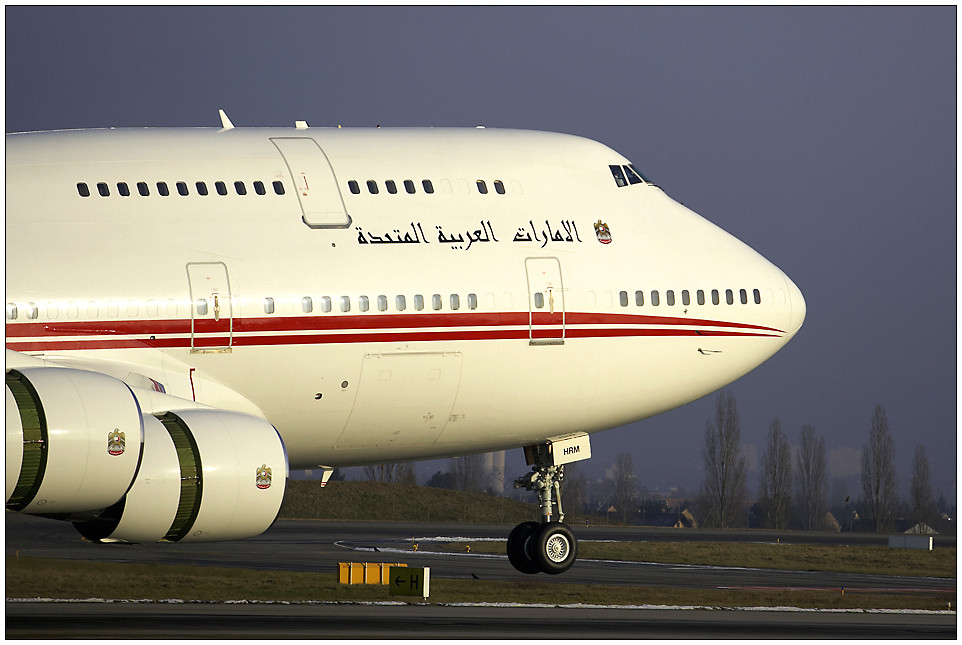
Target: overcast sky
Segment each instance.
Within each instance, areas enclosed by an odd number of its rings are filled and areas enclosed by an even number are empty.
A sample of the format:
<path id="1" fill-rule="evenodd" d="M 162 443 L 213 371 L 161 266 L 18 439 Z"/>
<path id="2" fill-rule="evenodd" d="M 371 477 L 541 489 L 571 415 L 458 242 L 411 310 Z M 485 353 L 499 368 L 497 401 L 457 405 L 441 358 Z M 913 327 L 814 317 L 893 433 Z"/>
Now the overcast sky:
<path id="1" fill-rule="evenodd" d="M 875 404 L 885 405 L 897 451 L 897 473 L 905 493 L 916 444 L 927 447 L 936 490 L 955 502 L 957 450 L 957 8 L 946 6 L 913 8 L 863 7 L 764 8 L 648 7 L 582 8 L 244 8 L 6 7 L 6 131 L 116 126 L 217 126 L 217 108 L 225 108 L 236 126 L 289 126 L 302 119 L 314 126 L 490 126 L 558 131 L 597 139 L 624 154 L 675 198 L 740 238 L 778 265 L 798 284 L 808 303 L 807 321 L 798 336 L 769 361 L 728 388 L 737 397 L 744 443 L 762 447 L 770 420 L 778 416 L 794 445 L 804 424 L 812 424 L 830 449 L 865 445 Z M 701 480 L 701 447 L 714 396 L 675 411 L 593 436 L 591 471 L 603 471 L 627 447 L 644 486 L 698 486 Z M 521 474 L 520 450 L 508 463 Z"/>

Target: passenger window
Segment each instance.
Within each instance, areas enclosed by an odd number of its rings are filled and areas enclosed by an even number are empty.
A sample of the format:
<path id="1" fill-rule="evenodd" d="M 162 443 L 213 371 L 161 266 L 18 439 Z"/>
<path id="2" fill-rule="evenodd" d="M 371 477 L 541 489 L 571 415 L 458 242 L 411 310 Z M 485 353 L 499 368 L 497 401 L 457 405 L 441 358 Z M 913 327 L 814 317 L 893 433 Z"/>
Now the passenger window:
<path id="1" fill-rule="evenodd" d="M 363 295 L 358 297 L 358 308 L 360 311 L 365 312 L 369 310 L 369 299 L 367 295 Z"/>
<path id="2" fill-rule="evenodd" d="M 387 297 L 384 295 L 379 295 L 377 299 L 377 306 L 379 311 L 387 311 Z"/>
<path id="3" fill-rule="evenodd" d="M 379 190 L 378 189 L 377 182 L 373 180 L 368 180 L 366 183 L 368 190 L 370 194 L 378 194 Z"/>
<path id="4" fill-rule="evenodd" d="M 313 309 L 313 305 L 312 298 L 308 296 L 309 297 L 303 297 L 301 301 L 302 311 L 305 313 L 312 313 Z"/>
<path id="5" fill-rule="evenodd" d="M 195 187 L 198 195 L 203 196 L 208 196 L 208 189 L 205 182 L 199 181 L 195 183 Z"/>
<path id="6" fill-rule="evenodd" d="M 619 291 L 619 297 L 620 303 L 622 307 L 628 307 L 628 295 L 627 291 Z"/>
<path id="7" fill-rule="evenodd" d="M 430 194 L 434 194 L 434 188 L 431 180 L 422 180 L 422 185 L 425 193 Z"/>
<path id="8" fill-rule="evenodd" d="M 403 295 L 397 295 L 395 299 L 395 307 L 397 311 L 406 311 L 406 297 Z"/>
<path id="9" fill-rule="evenodd" d="M 385 183 L 386 188 L 389 194 L 397 194 L 398 190 L 396 184 L 393 180 L 386 180 Z"/>
<path id="10" fill-rule="evenodd" d="M 414 182 L 411 180 L 404 180 L 404 185 L 405 189 L 408 194 L 415 194 L 416 190 Z"/>
<path id="11" fill-rule="evenodd" d="M 442 298 L 440 294 L 433 294 L 432 299 L 432 308 L 435 310 L 441 310 L 442 306 Z"/>
<path id="12" fill-rule="evenodd" d="M 716 288 L 711 291 L 712 304 L 717 306 L 720 302 L 719 292 Z"/>
<path id="13" fill-rule="evenodd" d="M 485 181 L 480 179 L 476 181 L 476 183 L 479 193 L 483 194 L 487 194 L 488 190 Z"/>
<path id="14" fill-rule="evenodd" d="M 341 296 L 339 299 L 339 303 L 340 311 L 345 313 L 349 312 L 351 308 L 350 301 L 350 296 Z"/>
<path id="15" fill-rule="evenodd" d="M 149 196 L 149 188 L 147 182 L 138 182 L 137 185 L 138 191 L 141 196 Z"/>
<path id="16" fill-rule="evenodd" d="M 255 191 L 256 195 L 266 195 L 266 190 L 264 185 L 262 181 L 254 181 L 253 184 Z"/>
<path id="17" fill-rule="evenodd" d="M 243 196 L 247 194 L 247 190 L 245 185 L 243 181 L 235 181 L 234 186 L 235 190 L 238 195 Z"/>
<path id="18" fill-rule="evenodd" d="M 732 305 L 734 302 L 734 297 L 733 292 L 731 289 L 727 289 L 726 292 L 726 301 L 728 305 Z"/>
<path id="19" fill-rule="evenodd" d="M 644 296 L 643 291 L 639 290 L 635 292 L 635 298 L 636 306 L 644 306 Z"/>
<path id="20" fill-rule="evenodd" d="M 352 194 L 360 194 L 360 189 L 357 181 L 351 179 L 348 183 L 349 189 Z"/>
<path id="21" fill-rule="evenodd" d="M 97 184 L 98 191 L 101 196 L 106 197 L 110 196 L 108 184 L 101 182 Z"/>
<path id="22" fill-rule="evenodd" d="M 83 182 L 77 183 L 78 194 L 82 197 L 89 197 L 90 193 L 89 188 L 87 184 Z"/>
<path id="23" fill-rule="evenodd" d="M 741 289 L 740 292 L 740 300 L 741 304 L 748 304 L 748 299 L 747 292 L 745 289 Z"/>
<path id="24" fill-rule="evenodd" d="M 6 308 L 6 318 L 9 320 L 16 320 L 18 316 L 18 311 L 16 303 L 7 303 Z"/>
<path id="25" fill-rule="evenodd" d="M 130 196 L 130 191 L 127 183 L 123 182 L 119 182 L 117 185 L 118 191 L 120 195 L 126 197 Z"/>
<path id="26" fill-rule="evenodd" d="M 675 296 L 673 290 L 668 290 L 666 293 L 666 304 L 669 306 L 674 306 L 675 302 Z"/>
<path id="27" fill-rule="evenodd" d="M 321 298 L 321 311 L 325 313 L 330 313 L 332 310 L 332 302 L 330 296 L 325 296 Z"/>
<path id="28" fill-rule="evenodd" d="M 166 182 L 157 182 L 157 186 L 158 194 L 165 197 L 170 195 L 169 189 Z"/>
<path id="29" fill-rule="evenodd" d="M 627 182 L 624 176 L 622 169 L 620 165 L 609 165 L 610 170 L 618 187 L 622 187 L 627 186 Z"/>
<path id="30" fill-rule="evenodd" d="M 506 191 L 503 182 L 500 180 L 494 180 L 494 186 L 497 194 L 504 195 Z"/>
<path id="31" fill-rule="evenodd" d="M 682 304 L 687 307 L 690 303 L 690 295 L 688 290 L 683 290 L 682 293 Z"/>
<path id="32" fill-rule="evenodd" d="M 39 314 L 39 310 L 37 305 L 33 302 L 27 302 L 26 313 L 28 319 L 37 319 Z"/>
<path id="33" fill-rule="evenodd" d="M 208 312 L 208 304 L 206 299 L 198 299 L 195 304 L 197 314 L 200 316 L 205 316 Z M 130 310 L 130 303 L 128 303 L 128 313 Z"/>
<path id="34" fill-rule="evenodd" d="M 656 289 L 651 292 L 651 299 L 650 301 L 652 306 L 659 306 L 660 302 L 660 298 L 659 293 Z"/>
<path id="35" fill-rule="evenodd" d="M 424 300 L 423 295 L 417 293 L 414 297 L 414 306 L 415 310 L 420 311 L 424 309 Z"/>
<path id="36" fill-rule="evenodd" d="M 704 305 L 705 303 L 705 294 L 703 290 L 697 290 L 696 294 L 697 302 L 698 305 Z"/>
<path id="37" fill-rule="evenodd" d="M 638 184 L 643 182 L 638 176 L 631 168 L 630 166 L 623 166 L 624 173 L 627 179 L 630 184 Z"/>
<path id="38" fill-rule="evenodd" d="M 450 306 L 451 310 L 455 311 L 459 310 L 460 306 L 460 298 L 458 294 L 450 294 Z"/>
<path id="39" fill-rule="evenodd" d="M 534 303 L 535 308 L 540 309 L 544 308 L 544 297 L 542 292 L 535 292 L 533 297 Z"/>
<path id="40" fill-rule="evenodd" d="M 227 188 L 225 182 L 221 181 L 217 181 L 215 184 L 215 188 L 217 193 L 222 196 L 226 196 L 228 193 Z"/>
<path id="41" fill-rule="evenodd" d="M 756 305 L 761 304 L 761 294 L 759 290 L 754 288 L 753 292 L 754 302 Z"/>
<path id="42" fill-rule="evenodd" d="M 275 194 L 280 195 L 284 195 L 285 191 L 283 183 L 280 181 L 274 181 L 272 184 Z"/>
<path id="43" fill-rule="evenodd" d="M 468 304 L 468 310 L 474 310 L 478 308 L 478 302 L 477 295 L 473 293 L 469 293 L 467 298 Z"/>
<path id="44" fill-rule="evenodd" d="M 275 310 L 274 301 L 273 297 L 266 297 L 264 300 L 264 308 L 265 314 L 273 314 Z"/>
<path id="45" fill-rule="evenodd" d="M 188 188 L 186 183 L 182 181 L 178 181 L 180 182 L 176 182 L 176 187 L 179 195 L 184 196 L 188 196 L 189 193 Z"/>

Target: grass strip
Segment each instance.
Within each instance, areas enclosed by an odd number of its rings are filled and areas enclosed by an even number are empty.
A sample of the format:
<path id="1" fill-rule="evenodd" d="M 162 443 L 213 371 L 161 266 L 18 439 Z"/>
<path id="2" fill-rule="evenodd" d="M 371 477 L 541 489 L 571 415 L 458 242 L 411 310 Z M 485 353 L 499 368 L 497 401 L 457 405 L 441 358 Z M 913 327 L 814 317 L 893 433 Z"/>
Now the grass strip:
<path id="1" fill-rule="evenodd" d="M 337 583 L 335 573 L 270 571 L 219 567 L 78 561 L 28 557 L 6 557 L 6 595 L 11 598 L 110 599 L 209 601 L 247 600 L 276 601 L 319 601 L 340 602 L 398 600 L 410 602 L 423 602 L 389 595 L 387 587 L 378 585 L 342 585 Z M 784 606 L 825 609 L 897 609 L 942 610 L 955 605 L 955 594 L 869 594 L 835 591 L 770 591 L 710 590 L 572 584 L 555 581 L 511 581 L 432 578 L 430 603 L 480 602 L 497 603 L 508 601 L 554 604 L 703 606 L 708 607 L 775 607 Z"/>
<path id="2" fill-rule="evenodd" d="M 691 565 L 703 565 L 807 571 L 824 571 L 867 574 L 956 578 L 956 548 L 941 548 L 930 551 L 903 549 L 890 549 L 885 546 L 816 545 L 804 544 L 768 544 L 708 542 L 596 542 L 581 540 L 578 544 L 578 558 Z M 504 554 L 506 542 L 479 542 L 470 544 L 472 552 Z M 467 544 L 463 542 L 454 542 L 440 545 L 442 551 L 465 551 Z"/>

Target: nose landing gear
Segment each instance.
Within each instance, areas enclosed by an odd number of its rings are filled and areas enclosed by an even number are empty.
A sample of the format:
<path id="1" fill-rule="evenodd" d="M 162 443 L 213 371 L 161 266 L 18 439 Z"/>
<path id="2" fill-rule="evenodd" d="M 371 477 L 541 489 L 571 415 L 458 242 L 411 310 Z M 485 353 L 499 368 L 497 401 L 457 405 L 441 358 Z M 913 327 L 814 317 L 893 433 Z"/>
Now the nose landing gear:
<path id="1" fill-rule="evenodd" d="M 542 522 L 529 521 L 516 526 L 509 535 L 507 543 L 507 554 L 510 562 L 520 572 L 530 574 L 538 573 L 559 574 L 568 570 L 574 563 L 577 553 L 577 540 L 569 527 L 563 523 L 564 515 L 561 505 L 561 483 L 563 479 L 565 463 L 590 458 L 590 447 L 587 433 L 579 433 L 549 439 L 547 443 L 524 447 L 527 463 L 533 466 L 532 471 L 514 482 L 514 487 L 537 491 L 541 510 Z"/>

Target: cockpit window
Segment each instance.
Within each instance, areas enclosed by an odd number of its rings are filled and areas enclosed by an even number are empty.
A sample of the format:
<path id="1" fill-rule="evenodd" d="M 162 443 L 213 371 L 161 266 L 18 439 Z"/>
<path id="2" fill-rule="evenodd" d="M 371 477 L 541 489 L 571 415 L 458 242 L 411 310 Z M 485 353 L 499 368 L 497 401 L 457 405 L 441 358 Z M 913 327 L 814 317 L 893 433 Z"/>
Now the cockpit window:
<path id="1" fill-rule="evenodd" d="M 612 174 L 618 187 L 623 187 L 628 185 L 622 170 L 621 166 L 617 165 L 609 165 Z"/>
<path id="2" fill-rule="evenodd" d="M 651 181 L 632 164 L 626 165 L 608 165 L 616 184 L 619 188 L 631 185 L 651 183 Z"/>
<path id="3" fill-rule="evenodd" d="M 633 169 L 632 166 L 625 166 L 623 169 L 629 183 L 634 184 L 642 183 L 642 179 L 638 175 Z"/>
<path id="4" fill-rule="evenodd" d="M 629 168 L 646 182 L 649 183 L 653 183 L 650 179 L 638 170 L 634 164 L 631 164 L 627 167 Z"/>

